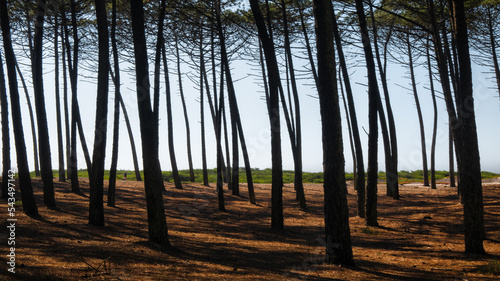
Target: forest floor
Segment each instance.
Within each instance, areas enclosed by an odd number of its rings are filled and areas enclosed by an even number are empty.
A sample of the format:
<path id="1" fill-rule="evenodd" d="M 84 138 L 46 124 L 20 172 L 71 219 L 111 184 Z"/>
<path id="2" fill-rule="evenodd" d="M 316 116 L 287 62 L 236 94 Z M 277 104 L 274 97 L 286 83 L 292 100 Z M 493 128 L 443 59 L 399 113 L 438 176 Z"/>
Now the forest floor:
<path id="1" fill-rule="evenodd" d="M 167 183 L 164 195 L 170 239 L 173 248 L 163 248 L 148 241 L 145 196 L 143 182 L 121 181 L 117 183 L 116 207 L 105 206 L 106 227 L 88 226 L 88 179 L 80 179 L 83 195 L 72 194 L 69 183 L 56 183 L 57 209 L 49 209 L 43 206 L 41 184 L 39 179 L 33 180 L 41 218 L 35 219 L 24 216 L 19 206 L 16 213 L 16 274 L 7 272 L 7 257 L 8 251 L 6 227 L 0 233 L 1 264 L 0 280 L 257 280 L 499 280 L 500 268 L 500 179 L 486 180 L 483 186 L 487 238 L 484 242 L 486 255 L 464 255 L 463 210 L 455 189 L 442 182 L 435 191 L 418 183 L 400 185 L 401 200 L 388 199 L 383 183 L 379 185 L 378 212 L 380 227 L 366 227 L 364 220 L 356 216 L 356 195 L 352 183 L 348 183 L 348 196 L 355 267 L 346 267 L 324 264 L 324 244 L 323 193 L 321 184 L 304 184 L 309 208 L 305 211 L 300 210 L 294 198 L 293 185 L 287 183 L 284 189 L 285 230 L 275 231 L 270 229 L 270 184 L 256 184 L 257 205 L 249 204 L 245 184 L 241 185 L 242 196 L 234 196 L 225 190 L 226 213 L 218 211 L 214 183 L 210 187 L 186 183 L 183 190 L 174 189 L 173 184 Z M 0 210 L 6 224 L 7 204 L 2 200 Z"/>

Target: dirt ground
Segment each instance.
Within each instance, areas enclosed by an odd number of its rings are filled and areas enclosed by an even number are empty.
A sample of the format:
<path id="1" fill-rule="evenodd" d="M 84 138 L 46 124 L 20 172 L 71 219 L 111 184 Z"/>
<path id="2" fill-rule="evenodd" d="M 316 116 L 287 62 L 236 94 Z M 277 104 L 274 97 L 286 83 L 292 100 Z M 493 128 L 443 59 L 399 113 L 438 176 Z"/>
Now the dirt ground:
<path id="1" fill-rule="evenodd" d="M 450 188 L 446 183 L 440 183 L 436 191 L 418 184 L 405 184 L 400 187 L 401 199 L 397 201 L 385 196 L 384 184 L 379 185 L 378 209 L 380 228 L 367 228 L 363 219 L 356 217 L 356 196 L 352 184 L 348 184 L 351 231 L 356 267 L 342 267 L 324 264 L 323 213 L 322 184 L 305 184 L 308 211 L 300 210 L 294 198 L 293 185 L 287 184 L 284 189 L 285 231 L 270 230 L 270 185 L 256 184 L 257 205 L 249 204 L 245 184 L 241 186 L 242 196 L 233 196 L 226 189 L 225 196 L 227 213 L 218 211 L 214 183 L 209 188 L 198 184 L 184 184 L 184 190 L 174 189 L 172 184 L 167 183 L 164 195 L 170 239 L 173 248 L 163 248 L 148 241 L 145 196 L 142 182 L 118 181 L 116 207 L 105 207 L 106 227 L 88 226 L 88 180 L 80 179 L 84 196 L 71 193 L 69 183 L 55 183 L 58 208 L 54 210 L 43 207 L 41 184 L 39 179 L 34 179 L 35 188 L 41 219 L 33 219 L 26 216 L 17 207 L 16 242 L 16 274 L 7 272 L 7 256 L 8 252 L 6 227 L 2 229 L 0 240 L 1 256 L 0 280 L 266 280 L 499 280 L 500 252 L 500 181 L 491 179 L 483 185 L 487 239 L 483 242 L 487 255 L 465 255 L 464 250 L 462 218 L 463 210 L 454 188 Z M 3 200 L 0 205 L 3 220 L 7 224 L 7 205 Z"/>

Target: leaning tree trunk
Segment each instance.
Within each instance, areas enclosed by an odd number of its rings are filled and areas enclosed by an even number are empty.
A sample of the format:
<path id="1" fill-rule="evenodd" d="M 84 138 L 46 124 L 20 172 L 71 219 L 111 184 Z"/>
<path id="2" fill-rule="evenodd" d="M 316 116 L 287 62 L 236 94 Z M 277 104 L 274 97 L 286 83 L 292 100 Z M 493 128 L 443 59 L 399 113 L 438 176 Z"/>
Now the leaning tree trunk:
<path id="1" fill-rule="evenodd" d="M 192 158 L 191 147 L 190 126 L 184 94 L 182 80 L 182 75 L 180 65 L 180 55 L 178 45 L 178 39 L 176 34 L 175 39 L 175 44 L 177 60 L 177 66 L 179 86 L 180 93 L 183 110 L 186 129 L 186 144 L 187 148 L 188 160 L 190 179 L 191 183 L 195 181 Z"/>
<path id="2" fill-rule="evenodd" d="M 58 38 L 59 40 L 58 29 L 58 20 L 57 13 L 54 17 L 55 24 L 54 27 L 54 47 L 55 69 L 55 87 L 56 109 L 57 135 L 58 145 L 59 182 L 66 182 L 65 172 L 63 136 L 62 129 L 61 109 L 60 100 L 59 74 L 59 45 Z"/>
<path id="3" fill-rule="evenodd" d="M 28 110 L 30 118 L 31 131 L 33 142 L 34 161 L 35 171 L 35 176 L 40 176 L 39 163 L 38 145 L 35 121 L 35 118 L 31 102 L 31 99 L 28 92 L 28 87 L 21 71 L 17 62 L 16 60 L 16 69 L 23 87 L 28 107 Z"/>
<path id="4" fill-rule="evenodd" d="M 221 132 L 222 134 L 222 113 L 224 110 L 224 73 L 225 69 L 224 68 L 224 64 L 221 64 L 220 91 L 219 97 L 220 99 L 219 106 L 217 109 L 217 119 L 216 134 L 216 138 L 217 146 L 221 147 L 222 138 Z M 222 149 L 217 149 L 217 179 L 216 190 L 218 201 L 218 210 L 225 212 L 225 205 L 223 185 L 222 164 Z"/>
<path id="5" fill-rule="evenodd" d="M 9 172 L 11 168 L 10 145 L 9 122 L 8 105 L 5 76 L 3 60 L 1 52 L 0 54 L 0 97 L 1 115 L 2 137 L 2 188 L 2 198 L 8 198 L 8 192 L 9 182 L 8 180 Z"/>
<path id="6" fill-rule="evenodd" d="M 427 43 L 426 49 L 427 61 L 427 65 L 429 74 L 430 84 L 430 88 L 432 97 L 434 113 L 433 130 L 431 149 L 431 188 L 436 190 L 435 160 L 436 140 L 437 134 L 438 112 L 437 106 L 436 95 L 434 87 L 434 82 L 432 68 L 430 53 L 430 47 Z"/>
<path id="7" fill-rule="evenodd" d="M 407 41 L 407 46 L 409 63 L 411 83 L 412 85 L 413 95 L 415 100 L 417 112 L 419 123 L 422 150 L 423 174 L 424 186 L 429 186 L 429 181 L 427 161 L 426 143 L 424 125 L 422 113 L 417 91 L 417 87 L 415 75 L 414 70 L 413 58 L 412 53 L 412 48 L 410 40 L 410 36 L 408 34 Z"/>
<path id="8" fill-rule="evenodd" d="M 448 126 L 449 132 L 449 175 L 450 187 L 456 187 L 454 161 L 454 153 L 455 155 L 454 146 L 454 141 L 452 129 L 451 124 Z M 459 189 L 457 189 L 458 193 L 460 196 Z"/>
<path id="9" fill-rule="evenodd" d="M 96 106 L 95 131 L 92 164 L 92 171 L 90 175 L 89 225 L 104 226 L 103 186 L 103 182 L 105 163 L 105 158 L 107 131 L 108 100 L 109 88 L 109 45 L 107 21 L 105 0 L 95 0 L 96 17 L 98 32 L 98 72 Z"/>
<path id="10" fill-rule="evenodd" d="M 167 116 L 168 130 L 168 140 L 169 152 L 172 170 L 173 179 L 174 179 L 175 188 L 182 189 L 182 184 L 179 176 L 176 159 L 175 152 L 173 136 L 173 122 L 172 111 L 171 98 L 170 83 L 168 71 L 168 65 L 166 57 L 165 45 L 163 45 L 162 51 L 162 55 L 164 67 L 165 82 L 166 86 L 166 98 Z"/>
<path id="11" fill-rule="evenodd" d="M 107 199 L 107 205 L 113 207 L 115 206 L 116 192 L 116 175 L 118 156 L 119 134 L 120 108 L 119 95 L 120 97 L 120 76 L 119 61 L 116 36 L 117 5 L 116 0 L 112 0 L 112 17 L 111 36 L 111 41 L 115 74 L 113 81 L 114 81 L 115 92 L 114 99 L 113 129 L 112 150 L 111 163 L 109 181 Z"/>
<path id="12" fill-rule="evenodd" d="M 199 48 L 200 56 L 200 113 L 201 135 L 202 161 L 202 165 L 203 185 L 205 186 L 209 186 L 209 183 L 207 167 L 206 145 L 205 134 L 205 128 L 204 95 L 204 82 L 205 64 L 203 44 L 203 31 L 200 27 L 200 40 L 199 44 L 200 44 Z"/>
<path id="13" fill-rule="evenodd" d="M 356 177 L 355 181 L 356 183 L 355 187 L 357 192 L 357 209 L 359 217 L 364 218 L 365 216 L 365 208 L 366 194 L 365 179 L 364 162 L 361 141 L 354 102 L 353 93 L 346 61 L 345 60 L 341 38 L 337 22 L 335 15 L 332 19 L 334 36 L 339 58 L 339 62 L 342 70 L 342 74 L 345 86 L 347 101 L 349 109 L 349 113 L 348 120 L 350 120 L 352 126 L 352 130 L 356 159 L 355 158 L 356 166 Z"/>
<path id="14" fill-rule="evenodd" d="M 453 13 L 455 21 L 455 36 L 459 66 L 459 89 L 458 96 L 459 104 L 461 109 L 458 113 L 458 117 L 461 133 L 460 149 L 459 166 L 460 184 L 462 187 L 464 202 L 465 252 L 470 253 L 480 254 L 484 253 L 483 240 L 485 239 L 484 210 L 481 177 L 480 158 L 477 131 L 473 101 L 473 95 L 471 61 L 469 50 L 467 23 L 465 14 L 464 1 L 452 0 L 453 4 Z"/>
<path id="15" fill-rule="evenodd" d="M 499 92 L 499 98 L 500 96 L 500 68 L 497 55 L 496 46 L 498 45 L 496 42 L 495 34 L 495 30 L 496 30 L 493 24 L 492 18 L 491 7 L 488 7 L 488 30 L 491 48 L 491 53 L 493 62 L 493 66 L 495 74 L 498 92 Z"/>
<path id="16" fill-rule="evenodd" d="M 349 224 L 349 214 L 347 200 L 347 191 L 345 179 L 345 174 L 340 107 L 337 87 L 336 70 L 332 17 L 334 16 L 331 1 L 327 0 L 313 0 L 316 25 L 318 68 L 318 93 L 320 101 L 320 108 L 322 123 L 323 147 L 324 179 L 324 200 L 326 247 L 326 262 L 329 263 L 350 266 L 354 265 Z"/>
<path id="17" fill-rule="evenodd" d="M 284 0 L 281 1 L 283 8 L 283 14 L 285 42 L 285 46 L 288 64 L 288 69 L 290 76 L 294 103 L 295 119 L 295 128 L 294 132 L 295 144 L 293 148 L 294 164 L 295 168 L 294 181 L 295 188 L 299 202 L 301 208 L 306 208 L 306 202 L 303 184 L 302 148 L 302 138 L 301 121 L 300 106 L 295 74 L 291 49 L 288 26 L 288 20 Z M 291 106 L 291 100 L 289 105 Z M 290 111 L 293 112 L 291 108 Z"/>
<path id="18" fill-rule="evenodd" d="M 49 137 L 47 120 L 43 84 L 43 63 L 42 59 L 43 51 L 43 29 L 46 4 L 46 0 L 39 0 L 38 9 L 35 23 L 34 46 L 32 60 L 33 83 L 35 102 L 38 130 L 40 162 L 40 168 L 43 185 L 44 197 L 44 204 L 48 207 L 54 208 L 56 206 L 53 179 L 53 175 Z"/>
<path id="19" fill-rule="evenodd" d="M 71 144 L 70 131 L 70 125 L 68 101 L 68 89 L 67 72 L 67 68 L 65 56 L 66 50 L 66 44 L 64 43 L 65 33 L 63 24 L 66 22 L 61 25 L 61 30 L 60 35 L 61 33 L 62 59 L 63 85 L 63 102 L 65 125 L 65 141 L 66 165 L 67 179 L 71 179 L 70 170 L 71 172 L 71 149 L 70 142 Z M 60 8 L 61 13 L 65 12 L 62 4 Z M 65 15 L 62 15 L 64 20 Z"/>
<path id="20" fill-rule="evenodd" d="M 368 77 L 369 116 L 368 157 L 367 182 L 366 221 L 367 225 L 372 226 L 378 226 L 377 217 L 377 189 L 378 167 L 377 157 L 378 153 L 378 126 L 377 119 L 378 103 L 380 94 L 376 74 L 376 69 L 368 31 L 363 2 L 362 0 L 356 0 L 356 9 L 360 28 L 367 69 Z"/>
<path id="21" fill-rule="evenodd" d="M 163 182 L 157 175 L 161 174 L 158 163 L 158 120 L 153 120 L 154 113 L 151 107 L 151 101 L 146 39 L 145 34 L 144 13 L 142 0 L 130 0 L 131 8 L 132 29 L 133 33 L 136 76 L 137 95 L 141 134 L 144 171 L 144 183 L 145 187 L 148 218 L 148 228 L 149 240 L 156 243 L 164 245 L 170 245 L 168 234 L 163 198 L 161 190 L 163 189 Z"/>
<path id="22" fill-rule="evenodd" d="M 281 141 L 280 111 L 279 108 L 279 93 L 280 83 L 279 71 L 272 36 L 268 35 L 264 18 L 260 9 L 258 0 L 251 0 L 250 4 L 257 25 L 259 37 L 263 47 L 266 60 L 267 69 L 269 84 L 269 93 L 268 106 L 270 123 L 271 135 L 272 174 L 271 209 L 271 228 L 276 229 L 284 229 L 283 208 L 283 197 L 282 193 L 283 185 L 282 162 Z"/>
<path id="23" fill-rule="evenodd" d="M 18 167 L 18 177 L 23 209 L 24 213 L 31 217 L 36 217 L 39 215 L 38 210 L 33 192 L 29 170 L 24 136 L 22 124 L 22 119 L 16 72 L 16 59 L 12 45 L 8 12 L 7 1 L 2 0 L 0 3 L 0 17 L 4 48 L 9 84 L 9 91 L 11 103 L 12 118 Z"/>

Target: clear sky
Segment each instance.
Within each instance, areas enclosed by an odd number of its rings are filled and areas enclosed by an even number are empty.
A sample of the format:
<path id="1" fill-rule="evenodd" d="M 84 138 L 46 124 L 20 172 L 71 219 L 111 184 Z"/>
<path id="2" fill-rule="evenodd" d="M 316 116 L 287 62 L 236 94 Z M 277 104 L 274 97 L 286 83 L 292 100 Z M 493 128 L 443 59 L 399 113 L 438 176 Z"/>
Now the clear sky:
<path id="1" fill-rule="evenodd" d="M 263 94 L 261 79 L 255 71 L 256 67 L 242 61 L 233 61 L 232 65 L 236 91 L 244 132 L 247 142 L 252 168 L 271 168 L 269 120 Z M 406 69 L 396 65 L 390 65 L 388 72 L 391 101 L 396 121 L 399 151 L 399 170 L 422 170 L 421 146 L 415 102 L 411 92 L 396 85 L 401 85 L 409 88 L 409 81 Z M 500 101 L 499 94 L 489 74 L 483 73 L 489 69 L 475 65 L 473 71 L 475 105 L 482 170 L 500 173 L 500 147 L 498 143 L 500 136 Z M 299 90 L 303 132 L 303 163 L 304 171 L 322 171 L 322 160 L 321 126 L 319 110 L 319 101 L 313 97 L 317 95 L 311 79 L 301 79 Z M 187 77 L 198 80 L 197 73 L 183 64 L 183 80 L 190 121 L 194 168 L 201 168 L 201 153 L 199 91 Z M 179 169 L 188 169 L 185 128 L 176 75 L 175 61 L 169 61 L 170 75 L 173 96 L 175 145 Z M 81 78 L 79 85 L 79 99 L 86 139 L 89 149 L 93 148 L 96 86 L 92 80 Z M 366 163 L 367 147 L 367 135 L 362 128 L 368 129 L 367 95 L 365 86 L 359 84 L 366 84 L 366 71 L 363 66 L 350 68 L 357 112 Z M 57 140 L 55 111 L 54 80 L 51 57 L 44 60 L 46 69 L 45 80 L 45 98 L 47 107 L 53 168 L 57 170 Z M 420 66 L 417 71 L 418 91 L 424 117 L 428 156 L 429 161 L 433 119 L 432 98 L 428 89 L 429 80 L 426 69 Z M 129 113 L 139 156 L 139 163 L 142 170 L 140 134 L 134 81 L 131 76 L 123 73 L 122 94 Z M 445 105 L 443 99 L 438 99 L 439 116 L 436 155 L 436 169 L 441 170 L 448 170 L 448 123 Z M 163 170 L 171 170 L 167 144 L 167 125 L 165 95 L 165 89 L 162 81 L 160 108 L 160 160 Z M 122 113 L 121 118 L 120 149 L 118 169 L 133 169 L 130 146 Z M 215 137 L 207 102 L 205 97 L 205 109 L 208 163 L 209 168 L 215 167 Z M 34 169 L 33 155 L 29 118 L 24 94 L 21 94 L 23 120 L 30 170 Z M 282 117 L 283 169 L 293 169 L 293 163 L 289 140 L 284 120 Z M 352 171 L 352 159 L 344 110 L 341 102 L 346 171 Z M 110 94 L 106 166 L 109 170 L 111 154 L 113 88 L 110 86 Z M 379 137 L 379 170 L 384 170 L 382 138 Z M 79 169 L 86 168 L 81 150 L 79 156 Z M 296 61 L 296 69 L 305 70 L 305 62 Z M 27 79 L 31 76 L 27 67 L 24 72 Z M 15 164 L 15 151 L 13 146 L 11 152 Z M 439 82 L 435 81 L 437 89 L 440 89 Z M 96 76 L 96 72 L 85 75 Z M 239 166 L 243 166 L 242 159 Z M 12 145 L 14 139 L 11 135 Z"/>

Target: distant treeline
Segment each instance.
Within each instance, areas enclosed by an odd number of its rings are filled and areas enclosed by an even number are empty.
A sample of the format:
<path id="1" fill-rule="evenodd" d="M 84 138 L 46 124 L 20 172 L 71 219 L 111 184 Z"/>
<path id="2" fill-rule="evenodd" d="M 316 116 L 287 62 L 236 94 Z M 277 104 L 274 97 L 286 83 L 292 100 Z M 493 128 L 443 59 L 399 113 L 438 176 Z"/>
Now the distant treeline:
<path id="1" fill-rule="evenodd" d="M 423 181 L 423 170 L 409 171 L 403 170 L 398 173 L 399 179 L 399 183 L 414 182 Z M 272 183 L 272 169 L 252 169 L 252 172 L 254 183 Z M 323 172 L 303 172 L 303 183 L 323 183 Z M 123 180 L 126 172 L 126 180 L 136 181 L 136 177 L 134 171 L 128 170 L 117 170 L 117 180 Z M 284 170 L 283 173 L 283 179 L 284 183 L 294 183 L 294 171 Z M 189 182 L 189 170 L 180 170 L 179 174 L 182 182 Z M 194 169 L 195 181 L 200 183 L 203 182 L 202 169 Z M 500 177 L 500 174 L 485 171 L 481 173 L 483 179 L 487 179 L 491 178 Z M 216 183 L 216 169 L 208 169 L 209 182 Z M 172 171 L 164 171 L 162 174 L 165 182 L 173 182 Z M 439 180 L 449 177 L 449 171 L 436 171 L 436 179 Z M 243 168 L 240 168 L 240 183 L 246 183 L 247 179 Z M 88 178 L 88 174 L 87 170 L 79 170 L 78 176 Z M 385 181 L 386 176 L 386 172 L 379 172 L 378 177 L 380 181 Z M 353 173 L 346 173 L 345 177 L 347 181 L 353 180 Z M 104 179 L 109 181 L 109 170 L 105 170 Z M 54 171 L 54 177 L 58 177 L 58 171 Z M 30 176 L 35 177 L 34 171 Z M 143 171 L 141 171 L 141 175 L 143 176 Z"/>

